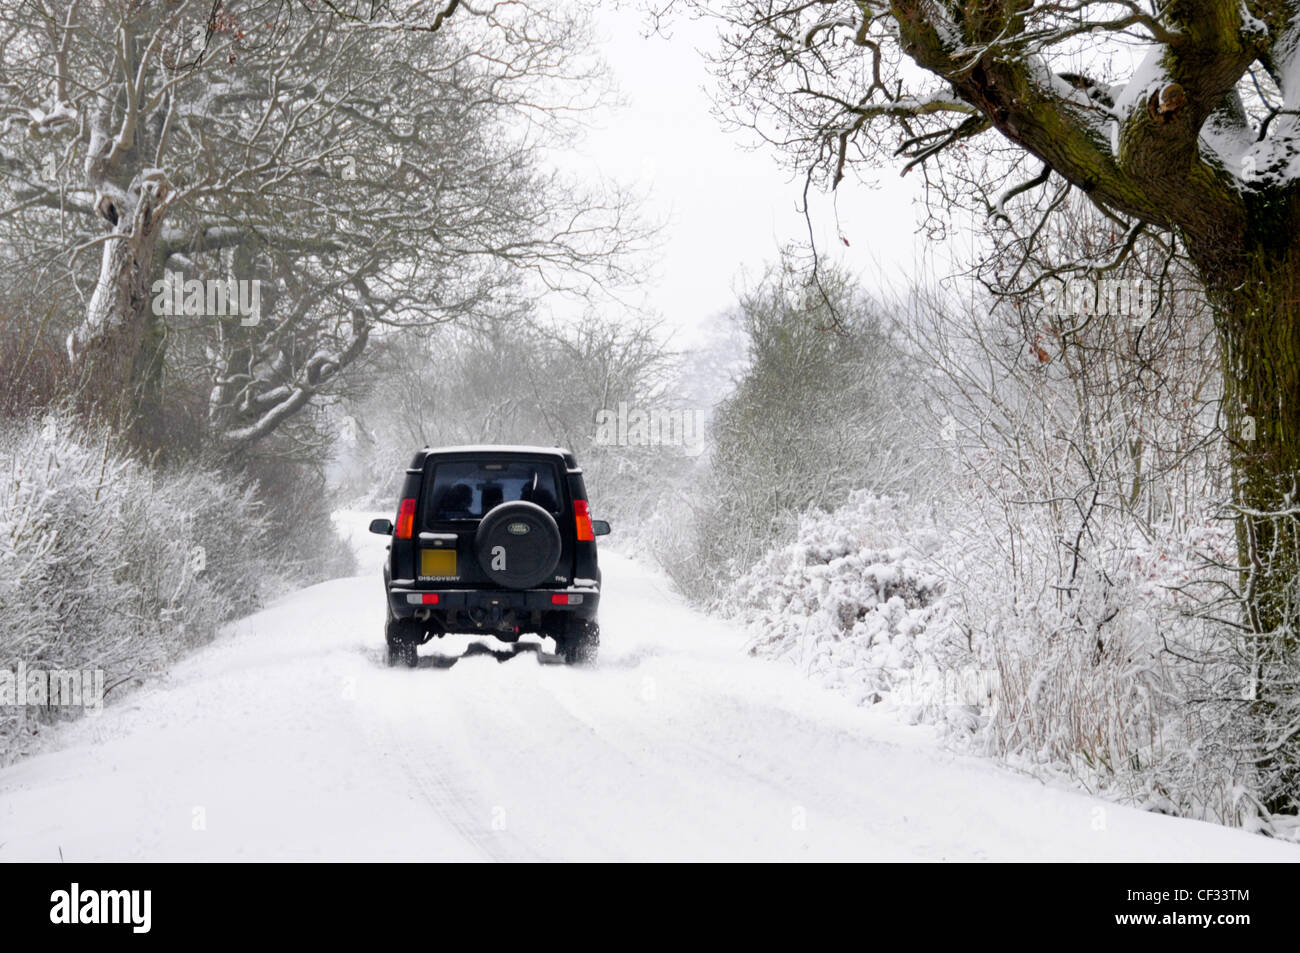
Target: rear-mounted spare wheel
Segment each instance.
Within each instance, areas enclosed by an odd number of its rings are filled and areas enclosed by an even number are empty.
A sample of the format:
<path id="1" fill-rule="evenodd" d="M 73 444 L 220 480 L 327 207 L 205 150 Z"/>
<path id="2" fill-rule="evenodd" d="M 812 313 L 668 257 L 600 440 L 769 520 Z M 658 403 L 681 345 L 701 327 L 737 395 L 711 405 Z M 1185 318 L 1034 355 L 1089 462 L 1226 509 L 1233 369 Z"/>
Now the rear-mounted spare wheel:
<path id="1" fill-rule="evenodd" d="M 540 506 L 527 501 L 513 501 L 500 504 L 488 512 L 481 521 L 475 536 L 475 550 L 480 566 L 491 580 L 502 587 L 519 589 L 530 588 L 550 579 L 560 558 L 562 545 L 560 532 L 553 516 Z"/>

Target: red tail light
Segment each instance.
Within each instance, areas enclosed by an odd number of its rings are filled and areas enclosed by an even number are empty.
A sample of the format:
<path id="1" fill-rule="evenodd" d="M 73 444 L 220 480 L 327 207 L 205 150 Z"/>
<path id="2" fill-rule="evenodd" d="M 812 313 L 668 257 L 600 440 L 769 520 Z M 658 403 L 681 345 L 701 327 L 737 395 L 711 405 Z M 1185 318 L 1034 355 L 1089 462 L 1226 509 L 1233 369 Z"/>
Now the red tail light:
<path id="1" fill-rule="evenodd" d="M 576 537 L 578 541 L 594 541 L 595 538 L 587 500 L 574 500 L 574 506 L 576 525 Z"/>
<path id="2" fill-rule="evenodd" d="M 401 501 L 395 529 L 395 539 L 411 539 L 413 534 L 414 519 L 416 504 L 416 498 L 408 498 Z"/>

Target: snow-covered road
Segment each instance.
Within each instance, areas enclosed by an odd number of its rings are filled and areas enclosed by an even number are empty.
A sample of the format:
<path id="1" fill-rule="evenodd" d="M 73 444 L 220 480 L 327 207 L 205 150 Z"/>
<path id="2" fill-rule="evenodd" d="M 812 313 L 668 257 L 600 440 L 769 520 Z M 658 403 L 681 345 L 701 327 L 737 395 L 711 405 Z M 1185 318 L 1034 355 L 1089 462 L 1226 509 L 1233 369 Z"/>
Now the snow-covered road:
<path id="1" fill-rule="evenodd" d="M 925 729 L 904 727 L 812 685 L 791 669 L 746 657 L 740 634 L 685 607 L 660 577 L 605 550 L 602 664 L 590 671 L 543 663 L 534 647 L 493 653 L 461 638 L 427 645 L 418 670 L 388 669 L 381 662 L 382 596 L 377 572 L 314 586 L 230 627 L 220 640 L 176 666 L 165 680 L 59 732 L 52 750 L 0 772 L 0 860 L 455 859 L 1075 859 L 1300 860 L 1300 848 L 1213 826 L 1125 809 L 1017 776 L 986 761 L 956 756 L 939 748 Z M 383 544 L 376 538 L 365 550 L 372 566 Z"/>

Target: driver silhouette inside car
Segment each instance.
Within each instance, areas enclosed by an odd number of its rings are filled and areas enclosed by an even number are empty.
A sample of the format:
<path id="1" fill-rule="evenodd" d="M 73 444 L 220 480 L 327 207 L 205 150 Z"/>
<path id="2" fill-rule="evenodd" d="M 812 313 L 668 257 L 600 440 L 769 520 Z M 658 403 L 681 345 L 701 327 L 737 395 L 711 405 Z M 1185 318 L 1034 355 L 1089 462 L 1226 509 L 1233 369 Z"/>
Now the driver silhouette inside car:
<path id="1" fill-rule="evenodd" d="M 478 515 L 473 512 L 473 489 L 466 483 L 456 483 L 447 488 L 443 493 L 435 509 L 436 519 L 441 520 L 452 520 L 473 519 Z"/>

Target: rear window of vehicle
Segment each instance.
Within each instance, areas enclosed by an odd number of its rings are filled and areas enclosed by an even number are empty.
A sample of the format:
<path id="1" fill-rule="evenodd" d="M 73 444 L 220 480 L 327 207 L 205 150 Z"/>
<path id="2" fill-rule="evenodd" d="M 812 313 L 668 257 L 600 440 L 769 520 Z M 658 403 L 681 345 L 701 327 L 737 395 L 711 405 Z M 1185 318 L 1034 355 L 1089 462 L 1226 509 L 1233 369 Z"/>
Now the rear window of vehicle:
<path id="1" fill-rule="evenodd" d="M 477 520 L 501 503 L 522 500 L 534 503 L 557 515 L 561 512 L 555 464 L 547 461 L 508 460 L 504 461 L 446 461 L 432 464 L 431 480 L 427 478 L 423 497 L 424 525 L 445 521 Z"/>

